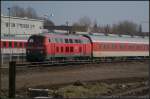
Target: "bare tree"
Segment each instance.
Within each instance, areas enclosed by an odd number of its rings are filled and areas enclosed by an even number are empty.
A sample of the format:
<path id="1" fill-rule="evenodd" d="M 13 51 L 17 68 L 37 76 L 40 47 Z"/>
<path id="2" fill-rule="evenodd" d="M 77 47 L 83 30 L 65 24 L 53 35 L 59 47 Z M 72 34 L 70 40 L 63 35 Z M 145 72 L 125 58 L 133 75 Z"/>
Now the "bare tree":
<path id="1" fill-rule="evenodd" d="M 32 18 L 36 18 L 34 19 L 38 18 L 36 11 L 32 8 L 30 7 L 29 6 L 26 10 L 26 17 Z"/>
<path id="2" fill-rule="evenodd" d="M 88 28 L 90 27 L 91 23 L 91 21 L 89 17 L 85 16 L 83 18 L 82 16 L 79 20 L 79 24 L 80 26 L 84 26 Z"/>
<path id="3" fill-rule="evenodd" d="M 72 31 L 79 31 L 83 32 L 87 31 L 87 28 L 84 26 L 79 25 L 78 23 L 74 23 L 72 26 Z"/>
<path id="4" fill-rule="evenodd" d="M 22 8 L 19 6 L 16 5 L 10 8 L 10 16 L 17 17 L 24 17 L 25 16 L 25 12 L 24 8 Z"/>
<path id="5" fill-rule="evenodd" d="M 36 12 L 33 8 L 29 7 L 25 9 L 17 5 L 16 5 L 10 8 L 10 16 L 17 17 L 25 17 L 37 19 L 38 17 L 38 16 Z"/>
<path id="6" fill-rule="evenodd" d="M 132 35 L 133 36 L 134 34 L 135 36 L 138 31 L 138 25 L 136 23 L 128 21 L 121 21 L 123 22 L 119 22 L 118 24 L 113 24 L 112 28 L 113 32 L 117 32 L 118 33 Z"/>
<path id="7" fill-rule="evenodd" d="M 95 19 L 94 24 L 92 30 L 92 32 L 98 32 L 98 28 L 97 21 Z"/>

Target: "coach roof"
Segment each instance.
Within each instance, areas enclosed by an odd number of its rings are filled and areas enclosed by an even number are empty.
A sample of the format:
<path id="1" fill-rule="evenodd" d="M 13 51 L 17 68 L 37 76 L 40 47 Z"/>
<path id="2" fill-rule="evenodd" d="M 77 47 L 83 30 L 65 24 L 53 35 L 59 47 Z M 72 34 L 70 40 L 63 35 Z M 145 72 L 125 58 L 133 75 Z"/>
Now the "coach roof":
<path id="1" fill-rule="evenodd" d="M 117 35 L 108 35 L 110 36 L 102 35 L 89 35 L 91 34 L 87 35 L 91 38 L 92 42 L 115 42 L 130 43 L 141 43 L 148 44 L 149 42 L 149 38 L 147 37 L 143 38 L 139 36 L 132 37 L 127 35 L 122 36 L 120 37 Z"/>

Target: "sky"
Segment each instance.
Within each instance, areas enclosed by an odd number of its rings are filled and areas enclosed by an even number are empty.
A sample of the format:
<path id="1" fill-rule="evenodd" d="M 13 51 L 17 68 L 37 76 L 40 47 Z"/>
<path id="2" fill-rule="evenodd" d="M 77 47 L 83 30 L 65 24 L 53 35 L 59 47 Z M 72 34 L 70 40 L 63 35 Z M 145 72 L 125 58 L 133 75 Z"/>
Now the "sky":
<path id="1" fill-rule="evenodd" d="M 99 25 L 103 25 L 110 24 L 110 25 L 118 23 L 118 22 L 126 20 L 131 21 L 135 23 L 143 25 L 142 26 L 143 32 L 148 32 L 149 30 L 149 1 L 1 1 L 1 14 L 6 15 L 7 15 L 8 11 L 7 8 L 16 5 L 18 5 L 24 8 L 31 7 L 35 9 L 38 15 L 38 16 L 42 17 L 45 15 L 49 15 L 50 17 L 48 18 L 51 20 L 56 24 L 54 25 L 61 25 L 66 24 L 66 21 L 70 22 L 69 23 L 69 25 L 71 25 L 75 22 L 76 22 L 82 17 L 86 16 L 90 18 L 92 22 L 97 21 L 98 26 Z M 52 13 L 55 16 L 50 16 Z"/>

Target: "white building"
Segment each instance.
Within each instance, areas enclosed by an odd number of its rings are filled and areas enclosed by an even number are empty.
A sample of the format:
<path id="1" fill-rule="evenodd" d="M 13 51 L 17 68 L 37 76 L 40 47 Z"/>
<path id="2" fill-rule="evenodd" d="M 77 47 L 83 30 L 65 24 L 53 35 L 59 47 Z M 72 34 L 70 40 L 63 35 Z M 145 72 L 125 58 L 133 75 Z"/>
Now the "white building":
<path id="1" fill-rule="evenodd" d="M 32 19 L 27 18 L 25 17 L 26 18 L 14 17 L 10 17 L 10 18 L 9 20 L 9 16 L 5 16 L 1 15 L 1 37 L 8 37 L 9 35 L 14 37 L 15 36 L 29 36 L 29 35 L 41 33 L 43 28 L 44 22 L 44 20 Z M 10 34 L 9 31 L 9 22 L 10 24 Z"/>

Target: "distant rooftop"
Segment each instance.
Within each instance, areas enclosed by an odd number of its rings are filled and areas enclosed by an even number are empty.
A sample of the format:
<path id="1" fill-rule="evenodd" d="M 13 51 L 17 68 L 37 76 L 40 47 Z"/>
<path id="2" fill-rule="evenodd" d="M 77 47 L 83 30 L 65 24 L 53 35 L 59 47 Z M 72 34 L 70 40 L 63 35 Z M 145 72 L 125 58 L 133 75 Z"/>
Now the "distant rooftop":
<path id="1" fill-rule="evenodd" d="M 44 22 L 44 20 L 40 19 L 34 19 L 26 17 L 22 18 L 23 17 L 14 17 L 10 16 L 10 18 L 15 19 L 27 20 L 34 21 L 39 21 Z M 1 19 L 2 17 L 5 18 L 9 18 L 9 16 L 5 16 L 1 14 Z"/>

